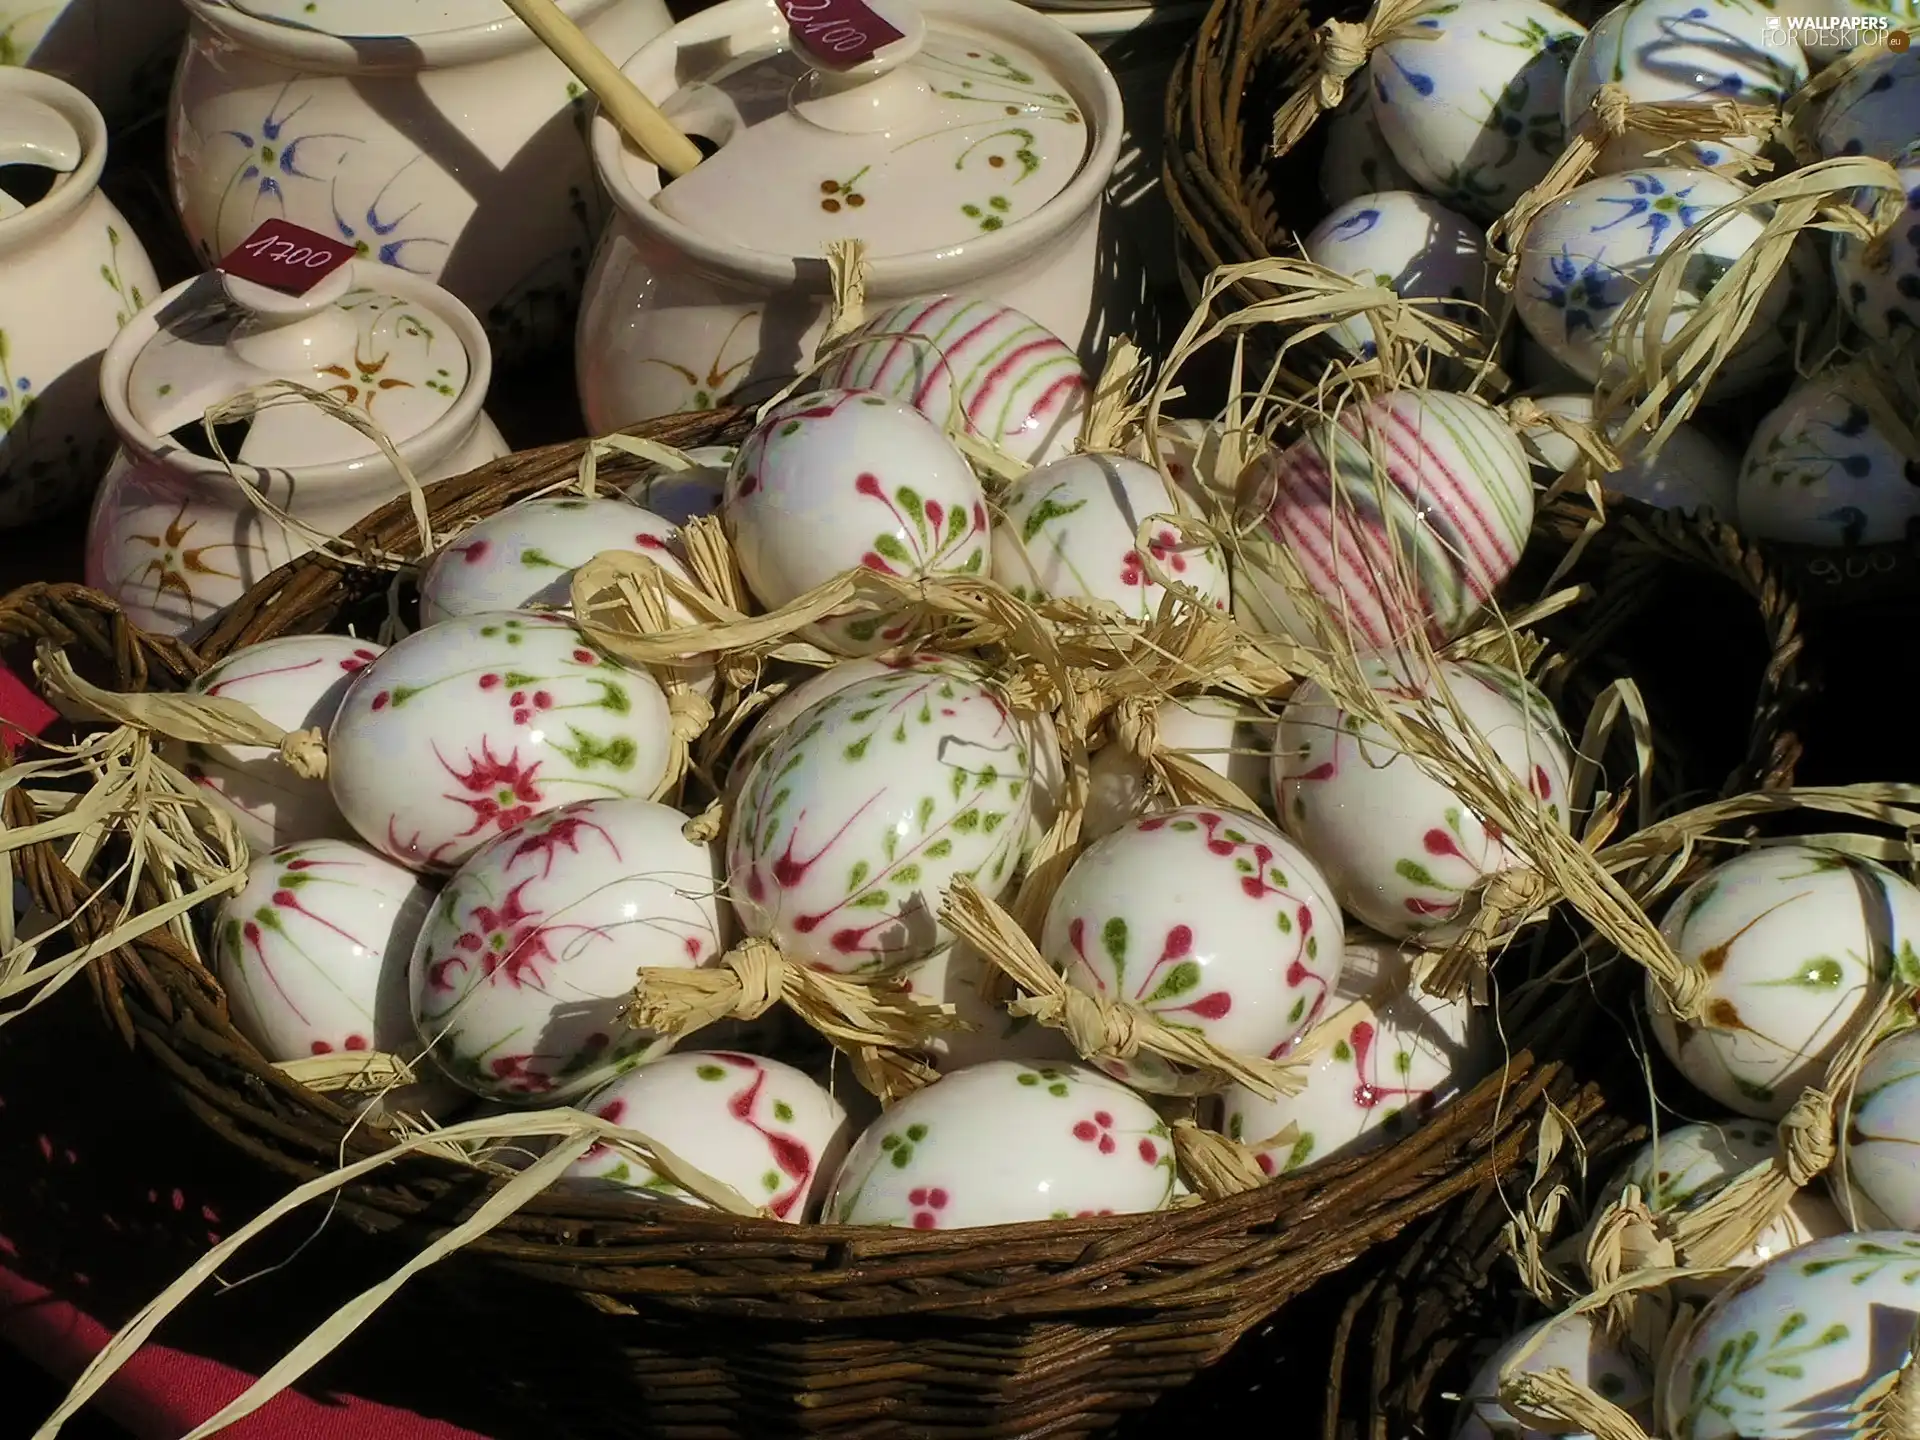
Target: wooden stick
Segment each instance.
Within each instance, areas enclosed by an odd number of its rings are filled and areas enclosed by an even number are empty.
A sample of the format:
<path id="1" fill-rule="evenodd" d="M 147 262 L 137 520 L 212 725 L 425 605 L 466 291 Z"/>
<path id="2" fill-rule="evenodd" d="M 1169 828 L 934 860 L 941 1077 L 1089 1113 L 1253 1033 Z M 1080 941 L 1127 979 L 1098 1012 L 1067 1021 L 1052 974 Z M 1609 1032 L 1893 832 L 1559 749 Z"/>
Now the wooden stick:
<path id="1" fill-rule="evenodd" d="M 638 149 L 674 179 L 684 175 L 701 163 L 702 153 L 552 0 L 506 0 L 507 4 L 600 101 L 609 115 Z"/>

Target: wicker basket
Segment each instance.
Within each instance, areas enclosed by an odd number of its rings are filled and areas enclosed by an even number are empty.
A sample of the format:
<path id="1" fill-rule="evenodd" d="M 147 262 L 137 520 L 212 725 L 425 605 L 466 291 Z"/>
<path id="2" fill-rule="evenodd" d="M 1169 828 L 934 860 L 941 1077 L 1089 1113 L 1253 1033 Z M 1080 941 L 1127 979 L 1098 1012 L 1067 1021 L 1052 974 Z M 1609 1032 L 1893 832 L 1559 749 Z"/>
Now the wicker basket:
<path id="1" fill-rule="evenodd" d="M 533 1350 L 495 1349 L 472 1382 L 512 1391 L 532 1415 L 567 1419 L 569 1433 L 615 1436 L 964 1435 L 980 1437 L 1093 1434 L 1193 1377 L 1279 1308 L 1421 1218 L 1532 1163 L 1537 1122 L 1549 1104 L 1576 1127 L 1602 1114 L 1606 1093 L 1560 1061 L 1591 1005 L 1582 987 L 1555 986 L 1509 1026 L 1510 1064 L 1393 1148 L 1313 1167 L 1231 1200 L 1152 1216 L 1107 1217 L 948 1233 L 790 1225 L 615 1199 L 546 1194 L 430 1274 L 517 1331 L 535 1326 L 568 1357 L 550 1386 L 529 1377 Z M 315 1178 L 384 1144 L 346 1110 L 284 1077 L 230 1026 L 218 985 L 180 944 L 156 932 L 114 953 L 90 975 L 114 1028 L 149 1053 L 208 1127 L 289 1181 Z M 0 601 L 0 643 L 51 642 L 98 682 L 123 689 L 175 689 L 234 648 L 270 637 L 371 623 L 385 613 L 387 576 L 313 555 L 267 576 L 197 651 L 140 633 L 109 600 L 75 585 L 30 586 Z M 409 1158 L 342 1192 L 341 1212 L 359 1225 L 421 1243 L 469 1217 L 496 1181 L 433 1159 Z M 441 532 L 573 476 L 581 444 L 520 453 L 428 490 L 433 525 Z M 71 873 L 51 844 L 24 853 L 21 866 L 40 904 L 90 939 L 113 921 L 86 903 L 90 877 Z M 1739 784 L 1780 783 L 1784 709 L 1770 701 L 1791 688 L 1792 653 L 1775 653 Z M 681 446 L 726 442 L 745 432 L 746 411 L 673 418 L 645 432 Z M 418 542 L 409 506 L 397 501 L 344 537 L 402 553 Z M 1565 953 L 1575 937 L 1556 927 L 1534 941 L 1534 953 Z M 6 797 L 10 825 L 33 823 L 30 800 L 17 788 Z M 1765 626 L 1769 642 L 1792 647 L 1790 611 Z M 617 485 L 639 462 L 603 461 L 601 476 Z M 515 1295 L 541 1296 L 538 1322 Z M 557 1290 L 586 1303 L 552 1304 Z"/>

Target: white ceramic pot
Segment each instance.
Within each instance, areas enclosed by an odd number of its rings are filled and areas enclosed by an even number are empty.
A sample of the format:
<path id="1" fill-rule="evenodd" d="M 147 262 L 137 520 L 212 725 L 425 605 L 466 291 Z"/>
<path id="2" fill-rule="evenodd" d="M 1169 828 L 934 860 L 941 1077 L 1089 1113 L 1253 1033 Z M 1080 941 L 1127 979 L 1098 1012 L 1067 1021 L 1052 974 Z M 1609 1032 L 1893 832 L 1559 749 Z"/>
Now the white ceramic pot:
<path id="1" fill-rule="evenodd" d="M 182 441 L 204 450 L 202 418 L 211 406 L 278 378 L 329 391 L 381 426 L 421 482 L 453 476 L 506 453 L 509 446 L 480 409 L 492 374 L 491 353 L 478 319 L 444 290 L 404 272 L 353 260 L 297 300 L 214 272 L 170 289 L 126 326 L 101 363 L 100 392 L 123 446 L 96 498 L 87 539 L 86 582 L 118 599 L 137 623 L 156 633 L 195 636 L 267 573 L 312 548 L 308 540 L 257 510 L 226 466 Z M 300 523 L 336 535 L 405 491 L 404 481 L 372 440 L 309 404 L 285 400 L 260 413 L 244 440 L 227 442 L 227 454 L 258 491 Z"/>
<path id="2" fill-rule="evenodd" d="M 171 102 L 169 168 L 176 207 L 204 261 L 213 264 L 269 217 L 280 216 L 358 247 L 362 255 L 440 283 L 481 315 L 504 353 L 563 339 L 603 215 L 583 137 L 591 100 L 569 73 L 499 0 L 329 0 L 317 7 L 302 0 L 185 0 L 192 22 Z M 671 23 L 662 0 L 562 0 L 562 6 L 610 55 L 629 55 Z"/>
<path id="3" fill-rule="evenodd" d="M 97 188 L 107 152 L 107 127 L 98 109 L 73 87 L 53 77 L 17 68 L 0 68 L 0 164 L 40 164 L 56 173 L 52 186 L 36 203 L 23 205 L 0 191 L 0 530 L 86 501 L 110 460 L 113 437 L 100 403 L 97 377 L 102 353 L 115 334 L 159 289 L 151 261 L 121 214 Z"/>
<path id="4" fill-rule="evenodd" d="M 687 130 L 721 146 L 700 168 L 662 188 L 659 170 L 632 150 L 605 116 L 594 121 L 593 158 L 617 206 L 588 279 L 576 345 L 583 411 L 596 434 L 653 417 L 767 394 L 809 365 L 825 324 L 831 285 L 823 247 L 839 237 L 868 243 L 866 298 L 871 311 L 908 298 L 960 292 L 1014 306 L 1095 363 L 1101 352 L 1108 294 L 1102 264 L 1102 197 L 1121 149 L 1121 101 L 1111 73 L 1083 42 L 1012 0 L 933 0 L 908 27 L 917 32 L 844 82 L 826 82 L 799 57 L 771 0 L 727 0 L 679 24 L 628 62 L 625 72 Z M 977 99 L 992 106 L 992 125 L 971 116 Z M 730 66 L 719 82 L 693 84 Z"/>
<path id="5" fill-rule="evenodd" d="M 20 65 L 54 75 L 76 86 L 104 110 L 111 125 L 123 124 L 164 104 L 180 39 L 185 28 L 185 12 L 170 0 L 0 0 L 0 65 Z"/>

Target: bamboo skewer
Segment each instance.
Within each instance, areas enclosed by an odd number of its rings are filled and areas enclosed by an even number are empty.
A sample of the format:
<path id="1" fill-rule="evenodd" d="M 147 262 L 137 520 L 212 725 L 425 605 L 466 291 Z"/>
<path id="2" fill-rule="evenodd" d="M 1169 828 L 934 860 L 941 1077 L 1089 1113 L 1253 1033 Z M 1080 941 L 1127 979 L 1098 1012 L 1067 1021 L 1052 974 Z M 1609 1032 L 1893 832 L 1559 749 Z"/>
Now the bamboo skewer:
<path id="1" fill-rule="evenodd" d="M 510 8 L 598 99 L 619 128 L 640 151 L 674 179 L 684 175 L 701 163 L 702 153 L 552 0 L 505 0 Z"/>

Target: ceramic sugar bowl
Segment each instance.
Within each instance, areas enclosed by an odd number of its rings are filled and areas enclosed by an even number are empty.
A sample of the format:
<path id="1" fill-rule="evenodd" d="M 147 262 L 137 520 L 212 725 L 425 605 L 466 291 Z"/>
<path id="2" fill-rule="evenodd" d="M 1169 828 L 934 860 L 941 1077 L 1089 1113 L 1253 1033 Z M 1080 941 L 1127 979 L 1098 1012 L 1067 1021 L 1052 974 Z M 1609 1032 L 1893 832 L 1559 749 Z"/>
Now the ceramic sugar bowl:
<path id="1" fill-rule="evenodd" d="M 209 264 L 232 249 L 265 220 L 276 215 L 358 247 L 363 256 L 440 283 L 482 315 L 496 341 L 511 349 L 564 336 L 603 215 L 583 137 L 590 96 L 500 0 L 188 0 L 191 28 L 171 100 L 169 168 L 174 197 L 189 236 Z M 668 26 L 663 0 L 561 0 L 561 6 L 606 53 L 624 58 Z"/>
<path id="2" fill-rule="evenodd" d="M 0 0 L 0 65 L 20 65 L 60 77 L 80 89 L 106 112 L 110 124 L 119 125 L 164 103 L 186 17 L 178 5 L 150 0 Z"/>
<path id="3" fill-rule="evenodd" d="M 74 88 L 48 75 L 0 66 L 0 162 L 9 177 L 0 190 L 0 529 L 20 525 L 86 500 L 106 469 L 112 450 L 111 430 L 100 405 L 97 378 L 101 354 L 116 333 L 159 289 L 151 262 L 122 215 L 98 189 L 107 151 L 107 126 L 99 110 Z M 0 57 L 5 54 L 8 33 L 5 7 L 0 5 Z"/>
<path id="4" fill-rule="evenodd" d="M 1075 349 L 1092 370 L 1102 342 L 1102 197 L 1121 144 L 1120 99 L 1112 76 L 1084 42 L 1011 0 L 894 0 L 885 13 L 902 35 L 851 72 L 816 66 L 794 41 L 772 0 L 727 0 L 684 21 L 629 61 L 625 72 L 685 130 L 720 147 L 702 165 L 670 183 L 602 117 L 594 122 L 594 160 L 618 207 L 588 280 L 576 345 L 583 411 L 596 433 L 666 414 L 767 395 L 811 364 L 830 306 L 826 247 L 839 239 L 865 241 L 869 313 L 917 297 L 958 293 L 1011 306 Z"/>
<path id="5" fill-rule="evenodd" d="M 493 368 L 486 336 L 471 311 L 430 282 L 391 268 L 352 260 L 299 298 L 216 272 L 176 286 L 127 325 L 101 364 L 101 394 L 124 445 L 96 499 L 88 533 L 87 581 L 120 601 L 137 623 L 158 634 L 196 635 L 258 579 L 313 546 L 311 540 L 258 511 L 207 440 L 203 421 L 210 408 L 280 379 L 323 392 L 383 429 L 421 482 L 457 475 L 509 449 L 481 409 Z M 285 397 L 225 430 L 222 447 L 249 484 L 304 526 L 336 535 L 405 490 L 405 482 L 372 439 L 300 397 Z"/>

